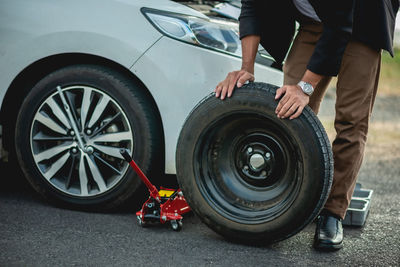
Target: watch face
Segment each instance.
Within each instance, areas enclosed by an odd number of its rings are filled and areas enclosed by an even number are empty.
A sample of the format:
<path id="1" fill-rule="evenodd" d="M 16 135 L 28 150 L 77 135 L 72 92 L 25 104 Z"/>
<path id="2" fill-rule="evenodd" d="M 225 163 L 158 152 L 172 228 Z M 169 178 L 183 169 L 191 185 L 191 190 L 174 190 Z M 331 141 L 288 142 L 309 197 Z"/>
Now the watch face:
<path id="1" fill-rule="evenodd" d="M 310 96 L 313 92 L 314 90 L 311 84 L 303 81 L 300 81 L 298 84 L 301 88 L 304 93 Z"/>
<path id="2" fill-rule="evenodd" d="M 313 92 L 313 88 L 312 88 L 311 84 L 307 83 L 306 82 L 304 86 L 304 90 L 307 94 L 311 94 Z"/>

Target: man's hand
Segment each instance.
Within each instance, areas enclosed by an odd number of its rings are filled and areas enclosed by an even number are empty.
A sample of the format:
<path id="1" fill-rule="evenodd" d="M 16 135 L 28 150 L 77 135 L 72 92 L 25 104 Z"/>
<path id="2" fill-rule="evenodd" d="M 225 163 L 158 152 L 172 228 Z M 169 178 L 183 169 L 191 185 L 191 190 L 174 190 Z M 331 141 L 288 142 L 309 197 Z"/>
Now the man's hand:
<path id="1" fill-rule="evenodd" d="M 217 85 L 214 91 L 217 98 L 220 97 L 222 101 L 226 96 L 230 98 L 235 87 L 235 86 L 240 87 L 244 84 L 249 81 L 254 81 L 254 64 L 260 41 L 260 36 L 256 35 L 247 35 L 241 39 L 242 49 L 242 63 L 241 70 L 230 72 L 225 79 Z"/>
<path id="2" fill-rule="evenodd" d="M 230 98 L 235 87 L 235 85 L 239 88 L 248 81 L 254 81 L 254 75 L 251 73 L 245 70 L 241 70 L 239 71 L 235 71 L 228 73 L 227 77 L 223 81 L 218 84 L 214 90 L 216 98 L 220 97 L 222 101 L 226 96 Z"/>
<path id="3" fill-rule="evenodd" d="M 298 85 L 286 85 L 276 90 L 275 100 L 279 99 L 283 95 L 284 95 L 280 100 L 276 109 L 275 112 L 278 118 L 287 118 L 292 119 L 296 118 L 301 115 L 304 108 L 309 102 L 309 96 L 304 93 Z"/>

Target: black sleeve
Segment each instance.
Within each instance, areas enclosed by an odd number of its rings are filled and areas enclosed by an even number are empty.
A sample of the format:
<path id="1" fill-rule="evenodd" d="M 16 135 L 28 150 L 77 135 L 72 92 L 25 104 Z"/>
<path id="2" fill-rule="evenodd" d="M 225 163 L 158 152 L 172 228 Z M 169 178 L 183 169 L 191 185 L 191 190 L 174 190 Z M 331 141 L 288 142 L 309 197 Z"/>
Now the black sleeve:
<path id="1" fill-rule="evenodd" d="M 260 43 L 274 59 L 278 65 L 281 65 L 287 53 L 294 35 L 295 25 L 293 10 L 294 8 L 292 0 L 266 1 L 268 0 L 242 0 L 241 13 L 239 17 L 240 22 L 239 25 L 240 39 L 249 35 L 256 35 L 260 36 Z"/>
<path id="2" fill-rule="evenodd" d="M 321 75 L 332 76 L 336 76 L 339 71 L 344 51 L 350 39 L 352 32 L 354 5 L 354 0 L 323 1 L 323 4 L 319 3 L 313 4 L 315 1 L 309 1 L 312 3 L 316 11 L 323 24 L 323 31 L 321 36 L 309 61 L 307 68 L 313 72 Z"/>
<path id="3" fill-rule="evenodd" d="M 251 35 L 261 35 L 261 25 L 260 25 L 257 13 L 256 0 L 242 0 L 241 3 L 241 12 L 239 18 L 240 23 L 239 24 L 239 29 L 240 39 L 241 39 L 246 36 Z"/>

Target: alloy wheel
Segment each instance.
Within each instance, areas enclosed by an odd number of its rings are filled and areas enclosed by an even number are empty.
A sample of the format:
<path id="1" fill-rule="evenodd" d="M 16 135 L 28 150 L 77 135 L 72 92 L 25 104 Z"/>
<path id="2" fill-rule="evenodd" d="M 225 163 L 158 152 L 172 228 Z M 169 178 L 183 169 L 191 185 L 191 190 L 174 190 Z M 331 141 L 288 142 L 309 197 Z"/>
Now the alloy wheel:
<path id="1" fill-rule="evenodd" d="M 114 188 L 123 177 L 127 170 L 128 165 L 123 159 L 119 152 L 120 147 L 133 151 L 133 145 L 134 137 L 127 116 L 115 100 L 107 94 L 93 87 L 75 85 L 61 88 L 72 116 L 72 121 L 68 115 L 58 92 L 51 94 L 41 105 L 34 116 L 30 132 L 31 148 L 32 155 L 38 169 L 44 178 L 55 188 L 68 195 L 85 198 L 100 195 Z M 75 123 L 78 132 L 75 132 L 71 123 Z"/>

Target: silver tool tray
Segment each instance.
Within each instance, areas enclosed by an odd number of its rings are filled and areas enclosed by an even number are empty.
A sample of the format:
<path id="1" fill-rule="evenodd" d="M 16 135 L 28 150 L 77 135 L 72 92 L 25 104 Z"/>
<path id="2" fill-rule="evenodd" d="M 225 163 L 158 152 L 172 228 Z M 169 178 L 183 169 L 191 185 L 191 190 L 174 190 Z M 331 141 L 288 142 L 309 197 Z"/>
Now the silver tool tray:
<path id="1" fill-rule="evenodd" d="M 347 210 L 345 218 L 342 223 L 343 225 L 356 226 L 364 226 L 369 211 L 373 190 L 367 189 L 362 189 L 361 184 L 357 183 L 354 191 L 352 197 L 348 210 Z"/>

